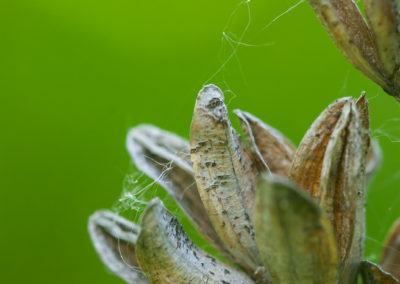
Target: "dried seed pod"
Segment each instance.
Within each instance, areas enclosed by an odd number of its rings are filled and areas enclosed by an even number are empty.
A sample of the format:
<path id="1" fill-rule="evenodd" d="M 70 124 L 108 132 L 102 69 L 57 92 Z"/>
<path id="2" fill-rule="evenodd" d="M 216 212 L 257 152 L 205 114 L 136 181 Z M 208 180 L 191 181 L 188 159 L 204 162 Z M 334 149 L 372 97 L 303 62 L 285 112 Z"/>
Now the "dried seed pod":
<path id="1" fill-rule="evenodd" d="M 234 258 L 234 262 L 249 272 L 255 272 L 261 264 L 255 242 L 251 214 L 254 203 L 254 174 L 251 167 L 251 157 L 240 138 L 231 126 L 226 109 L 222 92 L 215 85 L 208 85 L 203 88 L 198 95 L 191 127 L 190 141 L 191 149 L 191 156 L 198 189 L 202 200 L 216 231 L 228 250 Z"/>
<path id="2" fill-rule="evenodd" d="M 370 126 L 369 107 L 369 103 L 366 97 L 365 92 L 362 92 L 360 97 L 356 100 L 355 105 L 356 108 L 359 114 L 360 124 L 363 130 L 361 134 L 363 136 L 362 139 L 366 141 L 363 144 L 365 153 L 369 150 L 370 144 Z"/>
<path id="3" fill-rule="evenodd" d="M 397 279 L 396 279 L 390 274 L 384 271 L 377 265 L 373 263 L 367 261 L 363 261 L 361 265 L 361 270 L 360 270 L 363 281 L 364 284 L 396 284 L 400 283 Z"/>
<path id="4" fill-rule="evenodd" d="M 388 86 L 386 82 L 379 73 L 382 68 L 381 66 L 373 37 L 355 2 L 351 0 L 307 0 L 325 28 L 339 49 L 349 62 L 378 84 L 382 86 Z"/>
<path id="5" fill-rule="evenodd" d="M 332 223 L 337 244 L 341 275 L 340 278 L 343 283 L 351 283 L 356 277 L 359 263 L 362 257 L 365 231 L 365 189 L 366 179 L 365 172 L 367 155 L 370 144 L 368 109 L 368 103 L 363 94 L 358 101 L 354 102 L 348 98 L 337 101 L 331 105 L 318 117 L 304 137 L 296 154 L 291 172 L 291 178 L 303 188 L 311 193 L 318 201 Z"/>
<path id="6" fill-rule="evenodd" d="M 233 269 L 197 248 L 187 236 L 176 218 L 166 210 L 160 200 L 155 199 L 148 205 L 142 219 L 142 228 L 137 240 L 137 256 L 140 266 L 149 279 L 154 283 L 170 284 L 183 283 L 187 283 L 200 284 L 205 283 L 216 284 L 227 283 L 250 284 L 254 283 L 251 279 L 244 274 Z"/>
<path id="7" fill-rule="evenodd" d="M 133 224 L 117 216 L 102 214 L 91 217 L 89 224 L 90 233 L 96 248 L 105 263 L 122 278 L 131 283 L 245 283 L 269 284 L 290 283 L 308 284 L 312 283 L 351 284 L 356 283 L 363 253 L 366 173 L 370 177 L 380 163 L 381 157 L 378 145 L 370 142 L 368 102 L 364 94 L 356 101 L 346 98 L 337 101 L 329 106 L 316 120 L 306 134 L 296 152 L 289 172 L 288 165 L 292 161 L 294 146 L 281 134 L 248 113 L 235 110 L 249 143 L 250 152 L 231 126 L 221 91 L 212 84 L 202 89 L 198 97 L 192 122 L 190 147 L 185 140 L 152 126 L 141 126 L 132 130 L 128 137 L 128 148 L 135 163 L 148 175 L 164 186 L 216 248 L 229 260 L 245 271 L 246 275 L 220 263 L 194 246 L 185 234 L 175 218 L 156 200 L 149 204 L 142 221 L 143 227 L 136 243 L 138 228 Z M 397 276 L 398 250 L 400 224 L 396 224 L 387 243 L 382 259 L 382 265 Z M 365 283 L 400 283 L 392 276 L 372 263 L 364 263 L 360 269 Z M 130 270 L 131 266 L 135 267 L 139 263 L 150 280 L 145 279 L 139 269 Z M 284 178 L 288 173 L 290 178 L 304 190 L 298 189 Z M 255 178 L 261 179 L 255 191 Z M 253 214 L 256 193 L 256 210 Z"/>
<path id="8" fill-rule="evenodd" d="M 362 136 L 363 143 L 362 143 L 364 154 L 366 157 L 366 178 L 368 184 L 372 179 L 377 170 L 379 169 L 382 158 L 382 152 L 378 143 L 376 140 L 371 142 L 370 133 L 369 108 L 369 104 L 367 100 L 364 92 L 362 92 L 361 96 L 356 102 L 356 107 L 360 115 L 360 124 L 362 127 Z"/>
<path id="9" fill-rule="evenodd" d="M 298 190 L 286 181 L 272 177 L 268 178 L 260 178 L 257 187 L 255 218 L 255 237 L 265 265 L 270 274 L 274 284 L 301 284 L 306 283 L 323 284 L 336 283 L 337 271 L 337 254 L 333 232 L 330 222 L 321 209 L 305 192 Z"/>
<path id="10" fill-rule="evenodd" d="M 294 181 L 299 187 L 305 189 L 313 196 L 319 198 L 320 194 L 319 187 L 323 161 L 324 160 L 325 152 L 331 136 L 339 119 L 342 114 L 342 110 L 344 106 L 350 103 L 351 98 L 344 98 L 334 102 L 324 110 L 314 122 L 303 138 L 296 152 L 290 172 L 290 180 Z"/>
<path id="11" fill-rule="evenodd" d="M 137 237 L 140 230 L 138 226 L 131 222 L 109 211 L 101 210 L 94 213 L 89 219 L 88 227 L 90 236 L 96 250 L 104 264 L 116 275 L 128 283 L 137 284 L 151 284 L 144 275 L 140 269 L 136 257 L 136 250 L 135 252 Z"/>
<path id="12" fill-rule="evenodd" d="M 362 125 L 362 138 L 363 142 L 362 145 L 364 148 L 364 155 L 366 155 L 366 170 L 365 168 L 367 184 L 372 180 L 372 179 L 380 167 L 382 159 L 382 152 L 380 147 L 378 141 L 374 140 L 371 141 L 370 134 L 369 106 L 367 98 L 366 100 L 365 92 L 362 92 L 361 96 L 356 102 L 356 107 L 360 115 L 360 125 Z"/>
<path id="13" fill-rule="evenodd" d="M 173 134 L 151 125 L 141 125 L 130 130 L 127 137 L 127 148 L 135 164 L 138 168 L 165 188 L 187 215 L 199 232 L 223 255 L 227 255 L 222 243 L 212 226 L 210 220 L 201 200 L 198 192 L 190 159 L 189 146 L 189 142 Z"/>
<path id="14" fill-rule="evenodd" d="M 290 169 L 296 150 L 296 148 L 293 143 L 277 130 L 266 124 L 249 113 L 238 110 L 233 110 L 240 120 L 241 126 L 252 151 L 255 156 L 259 157 L 260 163 L 265 166 L 261 169 L 265 170 L 269 169 L 272 173 L 287 177 L 289 174 Z"/>
<path id="15" fill-rule="evenodd" d="M 330 140 L 326 149 L 321 175 L 320 188 L 320 204 L 327 214 L 332 223 L 336 239 L 341 272 L 340 278 L 342 283 L 351 283 L 356 279 L 359 263 L 362 259 L 363 253 L 365 234 L 365 187 L 366 179 L 365 175 L 366 157 L 366 150 L 369 143 L 369 129 L 365 129 L 364 121 L 353 102 L 350 102 L 343 107 L 341 116 L 338 121 L 331 135 Z"/>
<path id="16" fill-rule="evenodd" d="M 341 52 L 350 63 L 379 85 L 389 94 L 400 101 L 400 73 L 398 72 L 400 61 L 400 19 L 397 0 L 363 0 L 369 27 L 366 23 L 359 8 L 354 0 L 308 0 L 315 13 Z"/>
<path id="17" fill-rule="evenodd" d="M 387 77 L 392 78 L 399 65 L 400 47 L 400 35 L 399 31 L 400 23 L 398 5 L 398 0 L 363 0 L 367 19 L 371 30 L 374 36 L 378 52 L 386 73 Z"/>
<path id="18" fill-rule="evenodd" d="M 400 280 L 400 222 L 400 218 L 394 224 L 387 238 L 383 252 L 380 263 L 381 267 L 386 271 L 390 273 L 398 279 Z"/>

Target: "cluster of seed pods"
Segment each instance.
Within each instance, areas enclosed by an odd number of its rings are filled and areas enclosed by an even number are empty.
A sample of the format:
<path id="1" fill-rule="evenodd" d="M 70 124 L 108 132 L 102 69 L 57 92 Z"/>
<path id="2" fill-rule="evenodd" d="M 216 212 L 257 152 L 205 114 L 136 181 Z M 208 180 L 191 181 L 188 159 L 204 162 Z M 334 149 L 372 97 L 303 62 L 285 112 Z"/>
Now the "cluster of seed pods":
<path id="1" fill-rule="evenodd" d="M 108 211 L 98 211 L 89 219 L 89 231 L 96 249 L 104 263 L 116 274 L 129 283 L 305 283 L 356 283 L 359 276 L 367 283 L 399 283 L 400 273 L 394 264 L 400 262 L 400 223 L 395 224 L 386 244 L 380 266 L 362 260 L 365 235 L 365 193 L 369 181 L 380 164 L 380 152 L 378 144 L 370 140 L 368 103 L 363 93 L 357 101 L 349 97 L 335 101 L 322 112 L 309 129 L 297 148 L 281 133 L 249 113 L 239 110 L 234 111 L 240 122 L 245 140 L 232 128 L 222 92 L 215 85 L 207 85 L 199 92 L 191 125 L 189 141 L 151 125 L 141 125 L 132 129 L 127 136 L 127 148 L 136 166 L 166 189 L 186 214 L 198 231 L 227 262 L 222 262 L 199 248 L 190 240 L 175 217 L 165 208 L 158 198 L 148 204 L 139 226 Z"/>

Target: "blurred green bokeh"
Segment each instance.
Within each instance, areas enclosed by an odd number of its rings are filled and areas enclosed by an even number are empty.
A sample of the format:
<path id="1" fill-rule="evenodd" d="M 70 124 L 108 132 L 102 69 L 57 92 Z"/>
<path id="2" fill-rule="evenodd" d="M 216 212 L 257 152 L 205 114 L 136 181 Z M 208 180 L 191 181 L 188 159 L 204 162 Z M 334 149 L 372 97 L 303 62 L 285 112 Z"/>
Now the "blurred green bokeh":
<path id="1" fill-rule="evenodd" d="M 87 217 L 98 208 L 111 208 L 120 195 L 124 178 L 130 171 L 129 157 L 125 149 L 125 135 L 130 127 L 145 122 L 155 124 L 187 138 L 196 94 L 204 83 L 215 83 L 225 91 L 230 110 L 238 108 L 251 112 L 282 131 L 297 144 L 316 116 L 332 101 L 342 96 L 358 96 L 364 89 L 370 101 L 373 136 L 379 139 L 384 152 L 383 167 L 369 190 L 367 204 L 368 225 L 366 258 L 377 259 L 387 231 L 391 224 L 400 214 L 400 105 L 387 95 L 344 60 L 305 2 L 275 21 L 272 20 L 298 2 L 291 0 L 254 0 L 248 3 L 237 1 L 204 1 L 70 0 L 1 0 L 0 6 L 0 213 L 2 226 L 0 236 L 2 283 L 123 283 L 119 279 L 107 272 L 95 253 L 87 233 Z M 162 194 L 162 189 L 156 188 L 152 192 Z"/>

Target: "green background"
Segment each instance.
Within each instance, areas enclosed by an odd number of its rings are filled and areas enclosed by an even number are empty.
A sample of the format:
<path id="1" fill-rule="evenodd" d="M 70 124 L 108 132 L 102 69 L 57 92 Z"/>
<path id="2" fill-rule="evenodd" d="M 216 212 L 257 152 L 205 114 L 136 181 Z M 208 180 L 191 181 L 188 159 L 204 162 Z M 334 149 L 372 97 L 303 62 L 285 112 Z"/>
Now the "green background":
<path id="1" fill-rule="evenodd" d="M 0 228 L 1 283 L 123 283 L 118 278 L 107 272 L 95 253 L 87 233 L 87 218 L 95 209 L 112 207 L 121 194 L 125 176 L 132 172 L 125 146 L 125 135 L 130 127 L 145 122 L 155 124 L 187 138 L 196 94 L 204 83 L 215 83 L 225 91 L 229 109 L 239 108 L 251 112 L 282 131 L 297 144 L 316 116 L 332 101 L 343 96 L 358 96 L 364 89 L 370 101 L 373 136 L 379 139 L 384 152 L 384 165 L 369 190 L 367 205 L 368 225 L 366 258 L 377 259 L 387 230 L 400 213 L 400 105 L 345 61 L 319 23 L 307 3 L 302 4 L 269 25 L 273 19 L 293 5 L 296 1 L 254 0 L 249 3 L 223 0 L 184 1 L 92 0 L 1 0 L 0 5 Z M 141 186 L 150 182 L 134 170 Z M 150 194 L 162 194 L 163 189 L 151 188 Z"/>

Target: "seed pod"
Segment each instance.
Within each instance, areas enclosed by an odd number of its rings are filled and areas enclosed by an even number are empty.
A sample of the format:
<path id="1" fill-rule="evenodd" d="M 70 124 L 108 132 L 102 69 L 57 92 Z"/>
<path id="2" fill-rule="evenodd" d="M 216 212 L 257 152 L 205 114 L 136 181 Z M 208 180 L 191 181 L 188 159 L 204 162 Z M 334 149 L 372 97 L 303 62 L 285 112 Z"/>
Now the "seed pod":
<path id="1" fill-rule="evenodd" d="M 366 179 L 365 172 L 367 151 L 369 143 L 369 129 L 365 129 L 360 115 L 353 102 L 350 102 L 343 107 L 342 114 L 338 121 L 332 134 L 326 150 L 321 174 L 320 191 L 320 204 L 327 214 L 332 223 L 336 239 L 341 272 L 340 278 L 342 283 L 351 283 L 356 279 L 359 262 L 361 261 L 363 254 L 365 234 L 365 189 Z"/>
<path id="2" fill-rule="evenodd" d="M 303 138 L 296 152 L 290 172 L 290 180 L 294 181 L 299 187 L 305 189 L 314 197 L 319 198 L 320 194 L 320 189 L 319 187 L 323 161 L 326 149 L 333 131 L 342 113 L 343 107 L 351 101 L 351 98 L 344 98 L 334 102 L 324 110 L 314 122 Z"/>
<path id="3" fill-rule="evenodd" d="M 201 284 L 205 283 L 214 284 L 228 283 L 249 284 L 255 284 L 252 280 L 244 274 L 233 269 L 197 248 L 187 236 L 176 218 L 166 210 L 160 200 L 154 199 L 147 207 L 142 219 L 142 228 L 137 241 L 137 256 L 140 266 L 149 279 L 155 284 L 159 283 L 166 284 L 186 283 Z"/>
<path id="4" fill-rule="evenodd" d="M 295 189 L 293 185 L 273 177 L 269 178 L 260 178 L 257 188 L 255 219 L 255 232 L 257 244 L 267 269 L 270 273 L 274 284 L 304 284 L 308 283 L 321 284 L 336 284 L 337 270 L 337 253 L 331 225 L 328 219 L 320 208 L 305 192 Z"/>
<path id="5" fill-rule="evenodd" d="M 238 110 L 233 110 L 240 120 L 241 126 L 252 151 L 255 157 L 259 157 L 260 163 L 265 166 L 260 168 L 263 170 L 268 170 L 273 173 L 286 177 L 289 175 L 290 168 L 296 151 L 296 148 L 290 140 L 277 130 L 266 124 L 249 113 Z"/>
<path id="6" fill-rule="evenodd" d="M 374 36 L 378 52 L 386 73 L 387 77 L 392 77 L 394 72 L 397 70 L 399 64 L 400 48 L 400 35 L 399 31 L 400 23 L 398 5 L 398 0 L 363 0 L 367 19 L 371 30 Z"/>
<path id="7" fill-rule="evenodd" d="M 254 175 L 251 165 L 251 155 L 248 151 L 238 135 L 231 126 L 221 90 L 213 85 L 208 85 L 203 88 L 198 95 L 191 127 L 190 141 L 191 149 L 191 156 L 198 189 L 202 200 L 216 231 L 230 253 L 234 257 L 235 263 L 253 274 L 261 264 L 254 238 L 254 234 L 251 216 L 252 209 L 254 205 Z"/>
<path id="8" fill-rule="evenodd" d="M 150 125 L 141 125 L 132 129 L 127 136 L 127 148 L 135 164 L 138 168 L 165 188 L 187 215 L 199 232 L 222 254 L 228 256 L 220 239 L 213 228 L 207 213 L 204 207 L 198 192 L 190 159 L 189 146 L 189 142 L 173 134 Z"/>
<path id="9" fill-rule="evenodd" d="M 358 266 L 363 254 L 363 247 L 365 235 L 365 193 L 366 177 L 365 172 L 367 155 L 370 144 L 368 112 L 368 104 L 363 94 L 358 101 L 354 102 L 350 99 L 344 99 L 337 101 L 330 106 L 318 117 L 304 137 L 296 154 L 291 173 L 291 178 L 316 198 L 332 223 L 337 244 L 341 275 L 339 280 L 344 283 L 352 283 L 357 276 Z"/>
<path id="10" fill-rule="evenodd" d="M 370 134 L 369 108 L 369 104 L 367 100 L 364 91 L 356 102 L 356 107 L 360 115 L 360 124 L 362 127 L 362 143 L 364 154 L 366 157 L 366 170 L 365 168 L 367 184 L 371 181 L 376 172 L 379 168 L 381 163 L 382 157 L 382 152 L 379 145 L 378 141 L 375 140 L 371 141 Z"/>
<path id="11" fill-rule="evenodd" d="M 400 58 L 400 18 L 398 8 L 398 0 L 363 0 L 369 26 L 363 17 L 361 12 L 354 0 L 308 0 L 315 13 L 340 51 L 351 64 L 362 72 L 400 102 L 400 74 L 399 70 Z"/>
<path id="12" fill-rule="evenodd" d="M 355 2 L 351 0 L 307 0 L 325 28 L 339 49 L 349 62 L 351 62 L 356 68 L 360 70 L 375 82 L 382 86 L 387 86 L 386 82 L 379 73 L 382 68 L 372 35 Z"/>
<path id="13" fill-rule="evenodd" d="M 101 210 L 94 213 L 89 219 L 88 227 L 90 236 L 96 250 L 104 264 L 116 275 L 128 283 L 137 284 L 151 284 L 144 275 L 140 269 L 136 257 L 136 243 L 140 228 L 133 223 L 109 211 Z"/>

